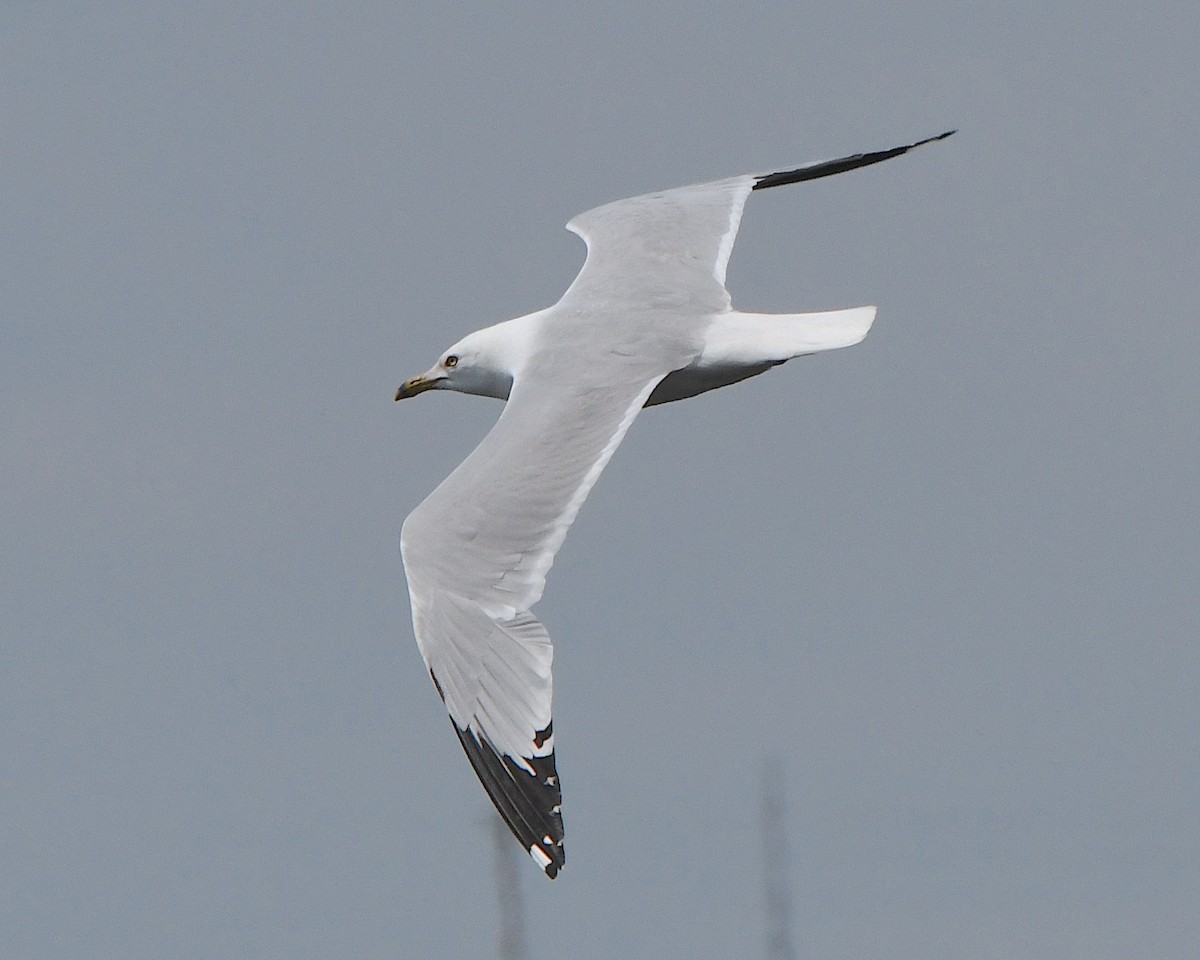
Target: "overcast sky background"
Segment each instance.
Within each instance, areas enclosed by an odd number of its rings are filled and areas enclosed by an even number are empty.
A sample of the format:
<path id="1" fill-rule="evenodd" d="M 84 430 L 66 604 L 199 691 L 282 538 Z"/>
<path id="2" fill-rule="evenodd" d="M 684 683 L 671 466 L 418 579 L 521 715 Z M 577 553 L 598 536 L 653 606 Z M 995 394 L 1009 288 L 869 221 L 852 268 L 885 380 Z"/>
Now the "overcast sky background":
<path id="1" fill-rule="evenodd" d="M 7 958 L 452 958 L 493 956 L 498 927 L 488 803 L 448 725 L 414 646 L 398 550 L 401 519 L 469 452 L 500 412 L 497 402 L 442 394 L 393 405 L 393 391 L 466 331 L 554 303 L 582 263 L 583 245 L 561 226 L 580 210 L 639 192 L 894 145 L 959 126 L 957 137 L 868 170 L 752 196 L 728 275 L 737 306 L 761 311 L 880 306 L 867 341 L 641 417 L 593 493 L 554 568 L 540 613 L 556 640 L 556 721 L 569 862 L 554 884 L 522 862 L 532 958 L 759 957 L 764 933 L 758 783 L 764 757 L 785 765 L 795 943 L 801 958 L 1191 958 L 1200 939 L 1200 540 L 1198 536 L 1200 217 L 1196 2 L 868 3 L 381 4 L 339 3 L 6 3 L 0 6 L 0 778 L 0 952 Z"/>

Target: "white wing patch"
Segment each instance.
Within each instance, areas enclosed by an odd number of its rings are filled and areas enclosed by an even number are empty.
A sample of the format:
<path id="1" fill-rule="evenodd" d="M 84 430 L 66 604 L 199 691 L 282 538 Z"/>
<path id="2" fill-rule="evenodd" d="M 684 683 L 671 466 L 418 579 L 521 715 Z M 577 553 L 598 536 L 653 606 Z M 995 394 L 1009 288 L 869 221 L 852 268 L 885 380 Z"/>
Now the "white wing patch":
<path id="1" fill-rule="evenodd" d="M 729 226 L 719 241 L 717 256 L 713 269 L 713 276 L 718 284 L 725 286 L 728 264 L 740 225 L 746 201 L 753 188 L 753 177 L 744 177 L 732 195 L 729 213 Z"/>

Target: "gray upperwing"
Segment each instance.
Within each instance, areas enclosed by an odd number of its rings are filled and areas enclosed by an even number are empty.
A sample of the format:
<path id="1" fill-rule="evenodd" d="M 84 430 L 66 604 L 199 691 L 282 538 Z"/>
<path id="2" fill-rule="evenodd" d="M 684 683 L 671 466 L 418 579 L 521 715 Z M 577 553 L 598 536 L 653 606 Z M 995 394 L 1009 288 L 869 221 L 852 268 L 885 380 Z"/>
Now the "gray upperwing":
<path id="1" fill-rule="evenodd" d="M 739 176 L 646 194 L 602 205 L 575 216 L 566 227 L 584 239 L 589 250 L 583 267 L 561 302 L 565 305 L 575 302 L 598 303 L 635 302 L 646 308 L 684 308 L 701 315 L 730 309 L 730 298 L 725 286 L 727 266 L 746 201 L 751 191 L 821 178 L 875 164 L 952 135 L 953 130 L 903 146 L 809 163 L 787 171 Z"/>

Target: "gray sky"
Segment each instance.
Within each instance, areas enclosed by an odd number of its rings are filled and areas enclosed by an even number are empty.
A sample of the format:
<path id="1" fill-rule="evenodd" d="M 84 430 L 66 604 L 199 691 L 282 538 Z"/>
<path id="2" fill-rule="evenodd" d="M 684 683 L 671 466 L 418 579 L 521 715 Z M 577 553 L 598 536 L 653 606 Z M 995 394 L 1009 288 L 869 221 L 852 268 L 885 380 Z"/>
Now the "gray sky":
<path id="1" fill-rule="evenodd" d="M 553 885 L 522 865 L 532 958 L 753 957 L 763 949 L 758 777 L 764 755 L 786 763 L 794 941 L 802 958 L 1192 957 L 1200 932 L 1198 509 L 1200 230 L 1195 2 L 1014 4 L 696 4 L 645 1 L 592 5 L 7 3 L 0 10 L 0 279 L 0 530 L 0 952 L 9 958 L 493 957 L 497 931 L 488 804 L 448 726 L 413 644 L 397 544 L 401 519 L 475 444 L 501 408 L 478 398 L 438 395 L 394 406 L 393 389 L 466 331 L 554 302 L 582 263 L 583 245 L 560 228 L 577 211 L 642 191 L 907 142 L 958 125 L 958 137 L 874 168 L 751 197 L 728 275 L 736 304 L 747 311 L 880 306 L 868 341 L 640 418 L 578 519 L 538 609 L 556 640 L 556 719 L 569 863 Z"/>

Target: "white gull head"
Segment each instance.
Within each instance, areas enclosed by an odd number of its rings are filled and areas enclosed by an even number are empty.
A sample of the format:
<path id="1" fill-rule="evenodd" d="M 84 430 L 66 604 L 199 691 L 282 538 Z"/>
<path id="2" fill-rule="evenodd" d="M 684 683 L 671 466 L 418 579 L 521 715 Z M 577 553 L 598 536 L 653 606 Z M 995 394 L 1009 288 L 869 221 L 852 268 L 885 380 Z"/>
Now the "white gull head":
<path id="1" fill-rule="evenodd" d="M 406 399 L 432 389 L 450 390 L 468 394 L 508 400 L 514 378 L 524 364 L 541 312 L 510 320 L 470 333 L 445 350 L 431 369 L 404 382 L 395 395 L 396 400 Z"/>

